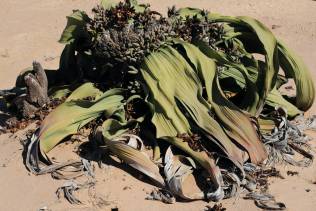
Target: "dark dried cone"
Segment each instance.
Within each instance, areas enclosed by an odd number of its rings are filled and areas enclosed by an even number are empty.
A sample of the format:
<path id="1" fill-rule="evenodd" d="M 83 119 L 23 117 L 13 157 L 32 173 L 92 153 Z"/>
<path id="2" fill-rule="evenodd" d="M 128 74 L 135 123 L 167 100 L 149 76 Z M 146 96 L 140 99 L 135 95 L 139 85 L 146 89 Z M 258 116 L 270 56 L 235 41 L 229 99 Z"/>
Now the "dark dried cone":
<path id="1" fill-rule="evenodd" d="M 109 81 L 117 86 L 119 84 L 124 87 L 130 86 L 129 81 L 137 80 L 135 76 L 128 75 L 129 66 L 139 67 L 145 57 L 153 51 L 157 49 L 170 38 L 180 38 L 191 43 L 194 40 L 203 40 L 212 47 L 218 49 L 215 45 L 218 41 L 222 39 L 223 27 L 218 24 L 209 22 L 207 18 L 207 12 L 203 10 L 201 19 L 195 17 L 179 18 L 177 10 L 173 6 L 168 12 L 168 17 L 163 17 L 160 13 L 153 11 L 148 7 L 141 13 L 136 11 L 130 3 L 126 0 L 125 4 L 121 2 L 111 9 L 105 10 L 101 5 L 93 9 L 94 17 L 87 25 L 87 30 L 91 38 L 91 47 L 92 55 L 95 61 L 97 72 L 107 72 L 105 75 Z M 232 52 L 232 48 L 225 47 L 225 51 Z M 130 91 L 135 92 L 135 87 Z"/>
<path id="2" fill-rule="evenodd" d="M 109 10 L 105 10 L 100 6 L 94 8 L 94 19 L 88 24 L 88 29 L 93 39 L 92 43 L 93 43 L 92 49 L 95 56 L 103 59 L 103 61 L 110 63 L 115 66 L 118 63 L 126 63 L 130 65 L 136 66 L 140 64 L 145 56 L 155 49 L 157 49 L 169 36 L 171 29 L 171 27 L 167 20 L 160 15 L 147 9 L 142 13 L 136 13 L 133 7 L 126 3 L 119 3 L 117 6 Z"/>
<path id="3" fill-rule="evenodd" d="M 182 134 L 178 134 L 177 137 L 183 140 L 188 143 L 189 147 L 195 151 L 203 151 L 204 149 L 201 143 L 201 138 L 198 134 L 194 134 L 190 135 L 186 133 Z"/>

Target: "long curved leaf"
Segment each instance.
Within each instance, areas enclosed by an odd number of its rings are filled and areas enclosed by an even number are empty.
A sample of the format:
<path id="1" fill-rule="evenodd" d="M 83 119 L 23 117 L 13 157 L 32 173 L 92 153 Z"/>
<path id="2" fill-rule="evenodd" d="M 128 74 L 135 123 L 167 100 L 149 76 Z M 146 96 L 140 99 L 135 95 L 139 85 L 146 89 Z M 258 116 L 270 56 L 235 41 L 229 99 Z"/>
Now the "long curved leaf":
<path id="1" fill-rule="evenodd" d="M 164 136 L 176 136 L 183 133 L 191 134 L 191 127 L 186 117 L 181 111 L 178 105 L 177 101 L 181 103 L 196 125 L 200 127 L 205 134 L 215 138 L 214 142 L 228 155 L 232 157 L 233 160 L 243 164 L 243 152 L 237 147 L 232 142 L 227 136 L 221 127 L 209 114 L 211 107 L 202 96 L 202 85 L 197 75 L 191 67 L 179 53 L 174 49 L 168 47 L 152 54 L 147 57 L 141 71 L 150 92 L 149 101 L 153 102 L 153 106 L 155 110 L 152 120 L 157 130 L 157 138 Z"/>
<path id="2" fill-rule="evenodd" d="M 101 6 L 105 9 L 109 9 L 117 4 L 117 2 L 113 0 L 101 0 L 100 3 Z"/>
<path id="3" fill-rule="evenodd" d="M 314 85 L 313 80 L 307 67 L 300 57 L 296 55 L 293 51 L 286 47 L 284 43 L 278 40 L 278 48 L 279 52 L 280 64 L 285 73 L 286 77 L 292 78 L 295 80 L 296 88 L 296 101 L 295 103 L 298 108 L 303 111 L 307 111 L 312 105 L 314 101 L 315 97 L 315 89 Z"/>
<path id="4" fill-rule="evenodd" d="M 255 163 L 260 163 L 265 159 L 267 155 L 264 147 L 250 118 L 246 115 L 236 106 L 228 100 L 225 97 L 221 89 L 220 88 L 216 72 L 216 65 L 214 61 L 210 59 L 205 55 L 196 47 L 194 45 L 183 42 L 179 42 L 180 44 L 185 50 L 186 55 L 188 59 L 194 66 L 199 76 L 204 83 L 207 95 L 210 102 L 221 124 L 225 130 L 228 135 L 245 149 L 248 153 L 252 162 Z"/>
<path id="5" fill-rule="evenodd" d="M 209 21 L 231 23 L 232 26 L 238 28 L 238 30 L 242 28 L 240 37 L 247 35 L 246 37 L 252 39 L 244 39 L 243 45 L 251 46 L 259 46 L 260 50 L 256 48 L 254 53 L 262 53 L 265 57 L 265 68 L 257 74 L 260 74 L 256 83 L 260 98 L 258 98 L 258 102 L 256 102 L 256 114 L 258 115 L 261 111 L 263 107 L 266 98 L 268 94 L 273 88 L 275 86 L 276 78 L 279 68 L 277 41 L 276 39 L 270 30 L 260 22 L 257 20 L 249 17 L 243 16 L 234 17 L 217 15 L 212 13 L 208 15 Z M 248 42 L 251 40 L 253 42 Z"/>
<path id="6" fill-rule="evenodd" d="M 89 18 L 87 14 L 84 12 L 79 10 L 75 10 L 70 16 L 67 16 L 67 24 L 61 36 L 59 41 L 60 43 L 69 44 L 73 42 L 74 40 L 78 39 L 83 36 L 85 36 L 84 25 L 88 22 Z"/>
<path id="7" fill-rule="evenodd" d="M 129 143 L 131 142 L 126 143 L 119 140 L 115 140 L 111 141 L 110 140 L 106 141 L 106 143 L 107 147 L 111 150 L 112 153 L 121 159 L 126 163 L 132 167 L 138 170 L 148 176 L 158 184 L 159 186 L 164 187 L 164 181 L 159 172 L 159 169 L 157 165 L 152 161 L 151 160 L 146 153 L 142 151 L 142 147 L 137 147 L 136 148 L 135 143 Z M 137 137 L 141 143 L 142 144 L 141 140 Z"/>
<path id="8" fill-rule="evenodd" d="M 101 95 L 98 99 L 94 101 L 82 100 L 74 100 L 74 96 L 70 95 L 69 100 L 60 105 L 47 116 L 42 123 L 40 127 L 39 135 L 40 143 L 40 148 L 46 153 L 49 151 L 57 144 L 69 135 L 74 134 L 82 127 L 86 124 L 100 116 L 101 114 L 105 114 L 105 116 L 109 116 L 113 113 L 123 105 L 122 100 L 123 100 L 122 91 L 121 89 L 113 89 L 108 91 Z M 74 95 L 80 95 L 76 90 Z"/>

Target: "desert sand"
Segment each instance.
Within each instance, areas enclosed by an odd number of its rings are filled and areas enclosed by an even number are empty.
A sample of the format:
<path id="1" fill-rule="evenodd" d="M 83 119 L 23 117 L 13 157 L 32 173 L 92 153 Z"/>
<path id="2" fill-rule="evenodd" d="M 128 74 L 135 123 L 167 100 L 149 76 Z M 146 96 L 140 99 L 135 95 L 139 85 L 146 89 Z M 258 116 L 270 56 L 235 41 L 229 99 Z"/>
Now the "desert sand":
<path id="1" fill-rule="evenodd" d="M 144 200 L 146 196 L 154 187 L 148 183 L 144 183 L 124 170 L 124 165 L 109 166 L 103 169 L 96 169 L 97 184 L 94 190 L 80 192 L 79 197 L 85 203 L 78 206 L 70 205 L 65 199 L 57 200 L 54 192 L 64 182 L 53 180 L 50 175 L 37 176 L 31 175 L 23 165 L 22 154 L 22 147 L 20 141 L 23 131 L 16 134 L 5 134 L 0 136 L 0 210 L 31 211 L 40 210 L 110 210 L 114 207 L 124 211 L 143 210 L 204 210 L 207 205 L 213 206 L 214 202 L 207 203 L 202 201 L 190 202 L 178 202 L 172 205 L 167 205 L 160 202 Z M 23 69 L 30 66 L 33 60 L 38 60 L 46 69 L 57 69 L 59 59 L 63 46 L 57 42 L 66 22 L 65 16 L 71 13 L 72 9 L 80 9 L 88 11 L 99 1 L 95 0 L 0 0 L 0 89 L 13 87 L 17 74 Z M 312 0 L 264 0 L 260 1 L 246 0 L 148 0 L 143 2 L 150 3 L 152 8 L 164 13 L 168 6 L 175 5 L 179 7 L 187 6 L 205 8 L 212 12 L 216 12 L 228 15 L 245 15 L 254 17 L 266 24 L 277 36 L 283 40 L 302 57 L 312 72 L 312 76 L 316 80 L 316 2 Z M 275 196 L 277 200 L 286 204 L 287 210 L 294 211 L 302 210 L 311 211 L 316 209 L 316 180 L 316 163 L 308 168 L 300 168 L 288 166 L 278 167 L 285 179 L 270 179 L 270 193 Z M 239 197 L 222 201 L 223 206 L 229 210 L 259 210 L 252 202 Z M 53 153 L 56 158 L 63 157 L 65 153 L 71 153 L 75 144 L 57 147 Z M 285 173 L 288 169 L 299 171 L 299 175 L 289 176 Z M 316 113 L 316 105 L 307 113 L 310 114 Z"/>

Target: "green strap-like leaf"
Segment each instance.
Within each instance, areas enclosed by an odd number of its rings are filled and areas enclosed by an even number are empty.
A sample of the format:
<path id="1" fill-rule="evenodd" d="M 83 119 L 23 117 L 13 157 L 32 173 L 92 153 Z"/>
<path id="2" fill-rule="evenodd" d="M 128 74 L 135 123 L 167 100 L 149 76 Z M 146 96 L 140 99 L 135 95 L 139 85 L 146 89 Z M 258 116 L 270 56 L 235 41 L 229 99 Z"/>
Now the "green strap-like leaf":
<path id="1" fill-rule="evenodd" d="M 61 81 L 62 82 L 74 83 L 75 80 L 78 79 L 78 68 L 75 47 L 74 43 L 69 43 L 71 44 L 66 44 L 62 52 L 59 63 L 59 68 L 57 72 L 57 80 Z"/>
<path id="2" fill-rule="evenodd" d="M 132 5 L 135 10 L 136 13 L 143 13 L 148 6 L 149 5 L 142 4 L 138 4 L 137 0 L 130 0 L 131 5 Z"/>
<path id="3" fill-rule="evenodd" d="M 284 43 L 280 41 L 278 41 L 279 56 L 280 60 L 280 64 L 285 73 L 286 77 L 295 79 L 296 89 L 296 100 L 295 104 L 299 109 L 303 111 L 307 111 L 312 105 L 314 101 L 315 97 L 315 90 L 314 86 L 313 79 L 307 67 L 301 58 L 294 53 L 293 51 L 286 47 Z"/>
<path id="4" fill-rule="evenodd" d="M 193 18 L 191 17 L 196 16 L 197 18 L 201 18 L 202 16 L 201 14 L 202 12 L 203 11 L 197 8 L 187 7 L 183 8 L 180 8 L 178 11 L 179 16 L 183 18 L 189 17 Z"/>
<path id="5" fill-rule="evenodd" d="M 262 109 L 266 98 L 268 94 L 272 89 L 275 85 L 275 82 L 279 67 L 278 58 L 277 42 L 274 36 L 271 31 L 260 22 L 252 18 L 244 16 L 235 17 L 227 16 L 223 16 L 218 14 L 212 13 L 208 13 L 207 17 L 209 21 L 214 22 L 229 23 L 231 28 L 237 28 L 231 35 L 227 34 L 226 37 L 228 39 L 237 36 L 241 37 L 245 34 L 250 35 L 255 42 L 255 46 L 262 46 L 262 52 L 265 56 L 266 64 L 264 71 L 260 71 L 259 74 L 258 80 L 256 84 L 259 97 L 253 97 L 252 104 L 249 109 L 252 114 L 256 114 L 258 116 Z M 191 17 L 195 15 L 201 18 L 202 11 L 200 9 L 190 8 L 184 8 L 180 10 L 180 16 L 184 17 L 188 16 Z M 246 40 L 242 44 L 247 45 L 248 39 L 244 39 Z M 238 30 L 242 29 L 242 31 Z M 252 45 L 250 44 L 248 46 Z"/>
<path id="6" fill-rule="evenodd" d="M 210 102 L 218 118 L 226 132 L 231 138 L 239 143 L 248 153 L 252 162 L 255 163 L 259 163 L 266 158 L 266 154 L 265 149 L 250 118 L 246 115 L 236 106 L 228 100 L 225 97 L 219 85 L 217 76 L 216 71 L 216 66 L 215 62 L 202 53 L 198 48 L 191 44 L 183 42 L 179 42 L 185 50 L 186 55 L 188 59 L 193 65 L 199 76 L 204 83 L 209 102 Z"/>
<path id="7" fill-rule="evenodd" d="M 107 10 L 108 9 L 112 8 L 113 7 L 117 4 L 117 2 L 113 0 L 101 0 L 100 4 L 103 8 Z"/>
<path id="8" fill-rule="evenodd" d="M 89 18 L 85 12 L 79 10 L 75 10 L 70 16 L 67 16 L 67 24 L 60 38 L 59 42 L 65 44 L 69 44 L 73 42 L 75 40 L 83 36 L 85 36 L 84 26 L 89 20 Z"/>
<path id="9" fill-rule="evenodd" d="M 266 104 L 273 107 L 280 107 L 284 108 L 287 112 L 288 117 L 293 118 L 298 115 L 303 113 L 298 108 L 286 100 L 276 88 L 274 88 L 269 94 L 266 100 Z"/>
<path id="10" fill-rule="evenodd" d="M 180 109 L 179 102 L 190 117 L 201 130 L 201 132 L 210 137 L 214 137 L 213 141 L 233 160 L 242 163 L 243 161 L 243 153 L 227 136 L 219 124 L 209 114 L 211 107 L 202 96 L 202 85 L 197 75 L 191 67 L 179 53 L 174 49 L 169 47 L 162 48 L 157 52 L 153 53 L 146 58 L 144 64 L 141 69 L 142 74 L 150 92 L 148 101 L 152 102 L 154 109 L 154 114 L 152 120 L 157 130 L 157 138 L 165 136 L 176 136 L 183 133 L 191 134 L 191 127 L 187 118 Z"/>
<path id="11" fill-rule="evenodd" d="M 234 72 L 228 72 L 227 70 L 226 74 L 231 75 L 237 74 L 242 76 L 242 79 L 247 83 L 243 86 L 246 88 L 247 99 L 241 104 L 241 108 L 245 110 L 254 115 L 257 111 L 257 107 L 259 100 L 260 99 L 258 90 L 256 86 L 256 81 L 251 80 L 251 76 L 248 70 L 243 64 L 230 61 L 230 60 L 227 55 L 226 55 L 222 52 L 211 49 L 206 43 L 199 41 L 194 42 L 194 44 L 206 55 L 210 58 L 214 60 L 217 64 L 225 67 L 229 69 L 230 70 L 234 70 Z"/>
<path id="12" fill-rule="evenodd" d="M 56 86 L 51 88 L 48 92 L 49 97 L 53 99 L 62 99 L 71 93 L 71 90 L 69 85 L 64 85 L 60 86 Z"/>
<path id="13" fill-rule="evenodd" d="M 82 85 L 72 92 L 70 96 L 66 99 L 67 102 L 77 100 L 82 100 L 89 97 L 95 100 L 103 94 L 98 88 L 96 88 L 94 84 L 90 82 L 89 82 L 82 84 Z"/>
<path id="14" fill-rule="evenodd" d="M 76 133 L 81 127 L 100 116 L 103 113 L 108 117 L 114 113 L 118 109 L 123 105 L 122 100 L 123 100 L 122 91 L 121 89 L 113 89 L 108 91 L 101 95 L 98 99 L 94 101 L 82 100 L 71 100 L 67 101 L 60 105 L 49 114 L 44 120 L 41 125 L 39 133 L 40 147 L 45 153 L 49 152 L 52 148 L 69 135 Z M 70 99 L 74 99 L 73 96 L 70 95 Z"/>
<path id="15" fill-rule="evenodd" d="M 268 95 L 266 99 L 265 104 L 274 107 L 278 106 L 283 108 L 287 110 L 288 114 L 289 117 L 292 118 L 302 113 L 300 110 L 291 103 L 286 100 L 277 89 L 275 86 Z M 246 83 L 245 78 L 242 74 L 241 72 L 236 69 L 232 68 L 227 69 L 223 71 L 222 70 L 220 78 L 226 78 L 228 77 L 233 78 L 240 87 L 240 89 L 242 89 L 246 88 Z M 252 70 L 252 68 L 248 67 L 248 71 L 252 73 L 248 77 L 252 82 L 256 82 L 255 81 L 258 76 L 256 70 Z M 281 81 L 283 77 L 284 76 L 279 76 Z M 284 82 L 280 82 L 278 83 L 282 83 Z"/>
<path id="16" fill-rule="evenodd" d="M 244 31 L 241 31 L 241 38 L 245 34 L 250 35 L 246 38 L 252 37 L 255 42 L 255 46 L 261 46 L 263 51 L 265 58 L 266 62 L 265 70 L 259 72 L 259 75 L 257 83 L 257 88 L 261 97 L 258 100 L 256 108 L 257 110 L 257 116 L 261 111 L 265 100 L 268 94 L 272 89 L 275 85 L 276 78 L 278 71 L 279 67 L 278 56 L 277 43 L 276 39 L 270 30 L 260 22 L 252 18 L 244 16 L 237 17 L 233 17 L 217 15 L 212 13 L 208 15 L 209 20 L 216 22 L 222 22 L 231 23 L 233 27 L 244 28 L 246 29 L 242 29 L 249 32 L 244 34 Z M 247 44 L 248 39 L 244 39 L 243 45 L 253 45 L 253 42 Z"/>

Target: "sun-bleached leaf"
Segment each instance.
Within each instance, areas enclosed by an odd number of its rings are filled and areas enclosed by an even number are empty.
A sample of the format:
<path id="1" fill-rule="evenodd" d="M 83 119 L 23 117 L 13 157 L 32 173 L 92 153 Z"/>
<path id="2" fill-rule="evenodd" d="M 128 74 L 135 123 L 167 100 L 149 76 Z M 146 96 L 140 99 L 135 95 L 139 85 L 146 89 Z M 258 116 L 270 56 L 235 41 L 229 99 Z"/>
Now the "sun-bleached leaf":
<path id="1" fill-rule="evenodd" d="M 155 182 L 156 182 L 159 187 L 164 187 L 164 180 L 160 174 L 158 166 L 154 163 L 144 151 L 143 144 L 142 140 L 138 136 L 127 134 L 125 134 L 111 141 L 109 140 L 105 142 L 110 151 L 116 156 L 132 167 L 138 170 L 147 176 Z"/>
<path id="2" fill-rule="evenodd" d="M 169 147 L 166 152 L 164 159 L 165 166 L 164 167 L 164 172 L 166 177 L 166 181 L 170 190 L 173 194 L 178 196 L 182 198 L 183 199 L 189 200 L 204 199 L 204 193 L 203 191 L 195 192 L 186 192 L 186 190 L 184 190 L 184 183 L 188 181 L 185 180 L 189 177 L 193 177 L 193 182 L 195 179 L 193 175 L 193 172 L 196 167 L 194 162 L 190 157 L 186 157 L 182 155 L 174 155 L 171 149 L 171 147 Z M 192 189 L 192 186 L 197 186 L 193 189 L 199 189 L 196 184 L 195 184 L 191 182 L 189 185 Z"/>

